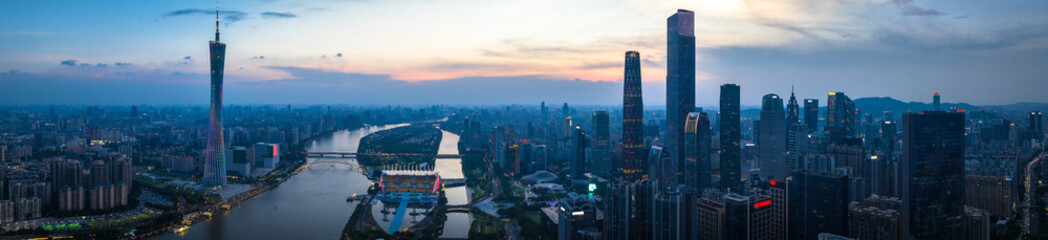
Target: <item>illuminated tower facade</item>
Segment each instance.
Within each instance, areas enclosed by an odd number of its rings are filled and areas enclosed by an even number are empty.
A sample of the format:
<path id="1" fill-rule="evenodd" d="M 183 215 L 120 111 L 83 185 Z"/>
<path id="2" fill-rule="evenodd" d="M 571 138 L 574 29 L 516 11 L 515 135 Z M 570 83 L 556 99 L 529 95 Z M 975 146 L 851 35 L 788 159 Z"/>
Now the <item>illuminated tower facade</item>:
<path id="1" fill-rule="evenodd" d="M 665 148 L 679 169 L 684 163 L 684 123 L 688 113 L 695 110 L 695 57 L 694 12 L 680 9 L 675 14 L 667 19 L 667 69 L 666 122 L 667 126 Z M 678 170 L 677 175 L 683 174 Z M 678 176 L 674 179 L 682 179 Z"/>
<path id="2" fill-rule="evenodd" d="M 630 180 L 640 179 L 643 173 L 645 153 L 643 139 L 643 106 L 641 82 L 641 74 L 639 53 L 635 51 L 627 51 L 625 55 L 624 86 L 623 111 L 623 156 L 621 161 L 614 166 L 619 172 L 615 178 Z"/>
<path id="3" fill-rule="evenodd" d="M 222 119 L 223 80 L 224 60 L 226 45 L 219 40 L 219 27 L 217 4 L 216 6 L 216 27 L 215 40 L 209 43 L 210 50 L 211 86 L 211 99 L 208 138 L 207 146 L 205 152 L 205 161 L 203 181 L 204 187 L 208 189 L 218 189 L 226 183 L 226 179 L 224 145 Z"/>

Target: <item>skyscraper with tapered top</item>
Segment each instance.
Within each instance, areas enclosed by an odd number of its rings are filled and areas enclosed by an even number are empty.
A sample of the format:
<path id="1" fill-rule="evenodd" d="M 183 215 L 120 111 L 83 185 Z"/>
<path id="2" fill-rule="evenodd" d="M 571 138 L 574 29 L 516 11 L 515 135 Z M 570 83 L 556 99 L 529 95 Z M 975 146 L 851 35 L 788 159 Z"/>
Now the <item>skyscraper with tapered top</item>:
<path id="1" fill-rule="evenodd" d="M 665 148 L 679 169 L 684 163 L 684 140 L 685 136 L 684 123 L 688 113 L 694 111 L 695 107 L 695 57 L 694 12 L 687 10 L 679 9 L 676 13 L 667 19 L 667 89 L 666 122 L 667 126 Z M 682 179 L 678 175 L 675 179 Z M 677 175 L 683 174 L 678 171 Z"/>
<path id="2" fill-rule="evenodd" d="M 628 181 L 639 179 L 644 175 L 643 170 L 646 165 L 643 161 L 645 157 L 643 138 L 643 106 L 641 82 L 641 74 L 639 53 L 635 51 L 627 51 L 625 57 L 623 111 L 623 156 L 621 161 L 613 166 L 619 171 L 614 178 L 623 179 Z"/>
<path id="3" fill-rule="evenodd" d="M 224 60 L 226 45 L 219 40 L 219 29 L 218 6 L 216 2 L 216 25 L 215 40 L 209 43 L 210 50 L 211 84 L 211 99 L 208 138 L 207 146 L 205 152 L 205 163 L 203 181 L 204 187 L 208 189 L 217 189 L 226 183 L 225 162 L 223 149 L 225 145 L 223 137 L 222 116 L 223 82 Z"/>
<path id="4" fill-rule="evenodd" d="M 799 110 L 799 105 L 796 99 L 792 87 L 791 92 L 786 109 L 786 126 L 788 127 L 794 124 L 800 123 Z"/>

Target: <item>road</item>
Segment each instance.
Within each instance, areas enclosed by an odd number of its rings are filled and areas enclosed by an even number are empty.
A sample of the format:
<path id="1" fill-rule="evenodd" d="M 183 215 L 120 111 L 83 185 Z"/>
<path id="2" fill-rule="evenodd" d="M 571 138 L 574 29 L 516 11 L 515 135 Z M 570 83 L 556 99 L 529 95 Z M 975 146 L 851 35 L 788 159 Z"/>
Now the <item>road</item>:
<path id="1" fill-rule="evenodd" d="M 1036 171 L 1034 170 L 1036 165 L 1042 160 L 1044 153 L 1042 152 L 1026 166 L 1026 171 L 1023 184 L 1026 190 L 1024 202 L 1025 207 L 1023 207 L 1023 221 L 1022 225 L 1024 234 L 1031 234 L 1031 229 L 1034 223 L 1032 214 L 1030 209 L 1036 205 L 1035 196 L 1036 187 L 1033 185 L 1037 182 L 1035 177 Z"/>

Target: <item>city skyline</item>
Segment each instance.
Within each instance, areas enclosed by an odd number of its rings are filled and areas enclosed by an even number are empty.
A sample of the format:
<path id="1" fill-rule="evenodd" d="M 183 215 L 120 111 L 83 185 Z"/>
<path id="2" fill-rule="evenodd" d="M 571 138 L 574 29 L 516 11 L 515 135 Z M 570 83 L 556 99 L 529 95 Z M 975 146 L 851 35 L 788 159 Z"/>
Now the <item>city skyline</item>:
<path id="1" fill-rule="evenodd" d="M 40 7 L 57 11 L 56 17 L 16 26 L 33 29 L 67 17 L 86 17 L 62 33 L 0 30 L 0 67 L 21 66 L 1 73 L 0 130 L 0 233 L 8 238 L 187 239 L 594 239 L 611 240 L 742 239 L 1028 240 L 1048 237 L 1048 165 L 1042 164 L 1048 144 L 1044 113 L 1048 108 L 1041 92 L 1048 69 L 1038 68 L 1048 49 L 1048 32 L 1029 22 L 1048 17 L 1023 15 L 1048 3 L 1009 2 L 1008 14 L 933 0 L 792 0 L 769 2 L 734 0 L 701 2 L 622 0 L 609 5 L 587 0 L 575 2 L 418 1 L 396 2 L 362 0 L 295 3 L 280 0 L 239 0 L 207 10 L 174 3 L 137 6 L 74 3 L 52 7 L 16 2 L 0 11 L 30 16 Z M 214 18 L 214 39 L 208 39 L 207 65 L 190 54 L 174 62 L 152 62 L 174 52 L 196 52 L 205 41 L 182 47 L 207 25 L 193 27 L 193 34 L 179 35 L 181 26 L 202 15 Z M 54 40 L 70 32 L 87 35 L 81 41 L 105 40 L 96 47 L 79 47 Z M 1016 20 L 1019 29 L 992 40 L 978 34 L 1003 29 L 1005 20 Z M 82 22 L 108 22 L 98 26 L 110 30 L 147 27 L 135 36 L 83 26 Z M 983 17 L 973 10 L 1004 18 L 972 25 L 945 24 Z M 81 60 L 90 57 L 137 56 L 137 60 L 106 63 Z M 657 25 L 666 38 L 647 39 L 649 25 Z M 125 22 L 129 10 L 137 10 L 139 21 Z M 485 44 L 505 37 L 500 48 Z M 1004 98 L 1019 103 L 989 105 Z M 756 108 L 751 102 L 754 92 L 761 98 Z M 864 96 L 887 91 L 890 97 Z M 207 96 L 209 107 L 196 104 Z"/>
<path id="2" fill-rule="evenodd" d="M 304 3 L 226 1 L 222 14 L 231 20 L 223 26 L 240 48 L 229 58 L 228 104 L 373 104 L 472 103 L 455 95 L 476 94 L 476 89 L 509 89 L 522 85 L 535 85 L 518 91 L 500 90 L 485 96 L 491 104 L 529 104 L 540 101 L 567 102 L 582 104 L 614 104 L 619 101 L 611 94 L 621 82 L 621 51 L 636 50 L 643 53 L 643 82 L 652 93 L 665 91 L 665 43 L 659 27 L 665 13 L 679 8 L 696 10 L 696 101 L 699 106 L 716 105 L 716 87 L 727 82 L 747 87 L 741 97 L 744 106 L 759 106 L 761 96 L 770 92 L 785 96 L 788 86 L 796 86 L 800 98 L 811 98 L 830 91 L 843 91 L 856 98 L 890 96 L 905 101 L 926 101 L 929 92 L 944 92 L 944 103 L 961 102 L 951 96 L 969 96 L 963 101 L 980 106 L 1043 101 L 1035 90 L 1048 87 L 1048 70 L 1022 63 L 1046 60 L 1043 55 L 1046 18 L 1039 14 L 1048 4 L 1034 1 L 952 4 L 934 1 L 809 2 L 753 3 L 726 1 L 692 3 L 628 1 L 611 5 L 585 1 L 566 3 L 512 3 L 512 8 L 489 12 L 478 9 L 501 4 L 416 2 L 401 5 L 368 1 Z M 68 3 L 58 7 L 39 3 L 11 3 L 0 19 L 20 25 L 0 25 L 0 49 L 9 54 L 0 61 L 0 82 L 23 91 L 0 97 L 0 104 L 203 104 L 206 51 L 188 44 L 208 38 L 198 29 L 210 20 L 204 2 L 140 4 L 104 3 Z M 666 102 L 663 95 L 648 94 L 645 101 L 652 103 Z M 26 22 L 21 20 L 41 15 L 55 16 L 53 20 Z M 425 89 L 444 89 L 430 93 L 434 98 L 416 97 Z M 491 19 L 490 23 L 475 23 L 467 18 Z M 456 13 L 462 17 L 442 17 L 441 12 Z M 390 91 L 388 99 L 373 92 Z M 93 9 L 104 9 L 110 14 L 100 15 Z M 415 36 L 427 37 L 427 41 L 414 41 Z M 543 18 L 528 13 L 543 12 Z"/>

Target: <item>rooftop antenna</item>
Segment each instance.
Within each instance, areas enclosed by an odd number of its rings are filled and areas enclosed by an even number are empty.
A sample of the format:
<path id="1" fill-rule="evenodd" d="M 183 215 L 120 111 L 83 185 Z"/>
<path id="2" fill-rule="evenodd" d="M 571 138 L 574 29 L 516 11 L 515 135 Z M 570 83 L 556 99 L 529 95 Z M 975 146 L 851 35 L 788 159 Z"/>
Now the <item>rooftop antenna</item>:
<path id="1" fill-rule="evenodd" d="M 216 29 L 215 38 L 215 42 L 219 42 L 219 3 L 220 2 L 216 1 Z"/>

